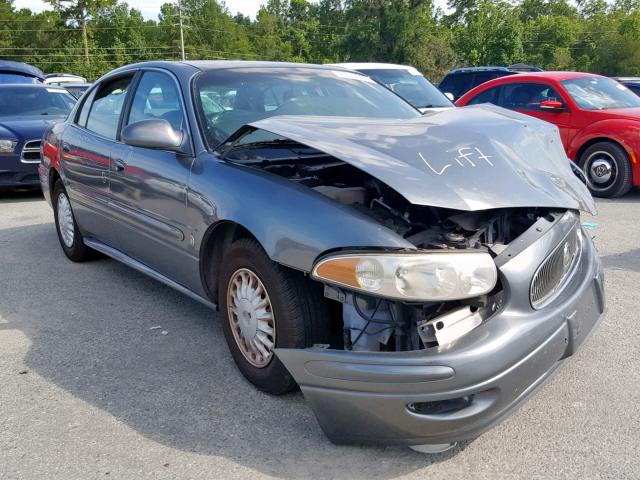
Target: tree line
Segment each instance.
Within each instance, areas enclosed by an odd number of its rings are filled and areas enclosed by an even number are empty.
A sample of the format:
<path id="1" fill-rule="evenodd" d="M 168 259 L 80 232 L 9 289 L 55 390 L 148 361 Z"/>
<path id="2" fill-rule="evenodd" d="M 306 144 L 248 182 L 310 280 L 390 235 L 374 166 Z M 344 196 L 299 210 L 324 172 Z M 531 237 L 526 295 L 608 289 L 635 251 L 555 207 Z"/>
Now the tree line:
<path id="1" fill-rule="evenodd" d="M 145 19 L 140 11 L 119 0 L 48 0 L 51 9 L 40 13 L 14 7 L 13 0 L 0 0 L 0 59 L 17 60 L 35 65 L 47 72 L 66 72 L 80 74 L 93 80 L 114 67 L 145 60 L 181 58 L 179 23 L 183 24 L 186 59 L 237 59 L 270 60 L 320 63 L 346 61 L 372 61 L 411 64 L 436 83 L 451 67 L 526 63 L 549 69 L 588 71 L 608 75 L 640 75 L 640 0 L 574 0 L 449 0 L 447 12 L 435 7 L 432 0 L 267 0 L 254 19 L 239 14 L 232 15 L 222 0 L 183 0 L 179 3 L 164 3 L 156 20 Z"/>

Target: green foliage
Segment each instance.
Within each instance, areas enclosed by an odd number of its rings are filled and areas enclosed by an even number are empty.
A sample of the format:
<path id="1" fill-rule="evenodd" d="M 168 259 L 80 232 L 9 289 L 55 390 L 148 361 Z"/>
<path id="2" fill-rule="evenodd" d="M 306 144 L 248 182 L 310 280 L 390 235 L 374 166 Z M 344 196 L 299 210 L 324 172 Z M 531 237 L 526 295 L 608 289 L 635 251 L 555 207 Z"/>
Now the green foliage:
<path id="1" fill-rule="evenodd" d="M 447 13 L 435 8 L 432 0 L 266 0 L 255 19 L 231 14 L 222 0 L 181 0 L 186 59 L 221 59 L 225 58 L 311 62 L 368 61 L 403 63 L 415 66 L 436 82 L 453 66 L 505 65 L 522 61 L 548 69 L 588 70 L 609 75 L 640 75 L 640 0 L 578 0 L 449 0 Z M 0 57 L 34 64 L 47 72 L 64 71 L 80 74 L 94 79 L 112 68 L 137 61 L 180 58 L 179 10 L 176 3 L 164 3 L 156 20 L 145 20 L 139 11 L 118 0 L 46 0 L 52 10 L 36 14 L 26 9 L 17 10 L 11 0 L 0 0 Z"/>

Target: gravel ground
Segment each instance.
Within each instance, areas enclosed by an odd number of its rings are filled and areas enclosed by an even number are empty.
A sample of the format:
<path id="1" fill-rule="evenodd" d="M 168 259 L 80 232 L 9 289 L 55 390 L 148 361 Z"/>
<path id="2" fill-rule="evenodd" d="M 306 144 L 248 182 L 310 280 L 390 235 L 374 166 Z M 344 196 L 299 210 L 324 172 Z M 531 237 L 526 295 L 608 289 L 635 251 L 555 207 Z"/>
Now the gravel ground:
<path id="1" fill-rule="evenodd" d="M 430 478 L 540 478 L 640 478 L 640 340 L 637 307 L 640 301 L 640 191 L 634 191 L 623 199 L 598 202 L 599 216 L 583 220 L 599 223 L 593 233 L 606 268 L 608 314 L 594 334 L 564 370 L 505 422 L 477 439 L 443 455 L 428 456 L 403 448 L 334 447 L 323 435 L 300 393 L 276 398 L 258 392 L 237 372 L 227 348 L 215 312 L 112 260 L 104 259 L 84 264 L 68 262 L 59 248 L 50 207 L 37 194 L 16 194 L 0 196 L 0 479 L 178 478 L 183 479 L 222 478 Z"/>

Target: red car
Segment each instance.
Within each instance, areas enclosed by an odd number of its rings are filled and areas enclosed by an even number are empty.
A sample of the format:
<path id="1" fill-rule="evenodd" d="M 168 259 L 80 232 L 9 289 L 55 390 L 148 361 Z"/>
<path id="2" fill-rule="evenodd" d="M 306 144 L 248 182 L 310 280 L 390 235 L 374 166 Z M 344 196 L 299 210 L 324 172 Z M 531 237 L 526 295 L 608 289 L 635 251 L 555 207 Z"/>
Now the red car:
<path id="1" fill-rule="evenodd" d="M 615 80 L 598 75 L 574 72 L 538 72 L 503 77 L 489 81 L 469 91 L 456 102 L 457 106 L 490 103 L 536 117 L 557 125 L 568 157 L 576 162 L 584 171 L 591 191 L 594 195 L 604 197 L 616 197 L 627 193 L 631 187 L 640 185 L 640 165 L 638 161 L 640 154 L 640 98 Z"/>

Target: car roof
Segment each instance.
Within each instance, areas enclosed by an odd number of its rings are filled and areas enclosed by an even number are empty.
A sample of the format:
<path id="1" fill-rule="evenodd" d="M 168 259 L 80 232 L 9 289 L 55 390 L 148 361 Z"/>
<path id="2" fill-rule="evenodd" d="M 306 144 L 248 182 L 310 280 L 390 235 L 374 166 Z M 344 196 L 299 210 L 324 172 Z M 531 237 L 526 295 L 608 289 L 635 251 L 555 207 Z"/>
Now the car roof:
<path id="1" fill-rule="evenodd" d="M 595 74 L 580 72 L 548 71 L 536 72 L 518 73 L 517 75 L 505 76 L 487 81 L 473 88 L 470 92 L 474 92 L 480 89 L 484 90 L 486 88 L 496 85 L 541 80 L 553 80 L 560 81 L 581 78 L 591 78 L 595 77 L 606 78 L 602 76 Z M 463 96 L 467 96 L 468 92 Z"/>
<path id="2" fill-rule="evenodd" d="M 292 68 L 307 68 L 327 70 L 335 70 L 336 65 L 325 65 L 304 63 L 290 62 L 262 61 L 228 60 L 191 60 L 193 61 L 171 62 L 167 63 L 181 63 L 189 65 L 202 70 L 209 70 L 233 68 L 257 68 L 261 67 Z"/>
<path id="3" fill-rule="evenodd" d="M 546 71 L 542 72 L 531 72 L 521 73 L 514 79 L 511 77 L 502 81 L 509 83 L 513 81 L 520 81 L 532 79 L 551 79 L 559 81 L 581 78 L 598 77 L 603 77 L 600 75 L 582 72 L 558 71 Z"/>
<path id="4" fill-rule="evenodd" d="M 461 67 L 452 69 L 448 74 L 457 73 L 468 73 L 484 71 L 494 71 L 507 72 L 511 72 L 508 67 L 498 66 L 479 66 L 475 67 Z"/>
<path id="5" fill-rule="evenodd" d="M 12 84 L 9 83 L 5 84 L 0 84 L 0 89 L 6 88 L 10 88 L 14 89 L 16 88 L 29 89 L 39 89 L 58 90 L 62 92 L 66 92 L 66 89 L 64 87 L 56 85 L 35 83 L 34 84 L 28 83 L 18 83 Z"/>
<path id="6" fill-rule="evenodd" d="M 8 60 L 0 60 L 0 71 L 5 72 L 20 74 L 37 78 L 42 80 L 44 77 L 44 73 L 38 68 L 31 65 L 25 63 Z"/>
<path id="7" fill-rule="evenodd" d="M 145 68 L 162 68 L 173 72 L 177 74 L 180 71 L 184 72 L 186 68 L 191 68 L 195 71 L 207 71 L 224 69 L 243 68 L 300 68 L 324 70 L 336 70 L 353 71 L 342 67 L 316 64 L 289 62 L 265 61 L 231 60 L 186 60 L 184 61 L 152 61 L 136 63 L 124 66 L 107 73 L 109 75 Z"/>
<path id="8" fill-rule="evenodd" d="M 345 63 L 338 63 L 324 64 L 327 66 L 344 68 L 354 70 L 369 70 L 376 69 L 399 70 L 415 70 L 415 68 L 411 66 L 398 64 L 385 63 L 363 62 L 347 62 Z"/>

